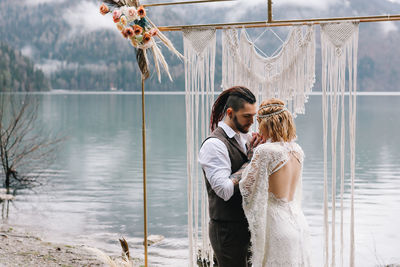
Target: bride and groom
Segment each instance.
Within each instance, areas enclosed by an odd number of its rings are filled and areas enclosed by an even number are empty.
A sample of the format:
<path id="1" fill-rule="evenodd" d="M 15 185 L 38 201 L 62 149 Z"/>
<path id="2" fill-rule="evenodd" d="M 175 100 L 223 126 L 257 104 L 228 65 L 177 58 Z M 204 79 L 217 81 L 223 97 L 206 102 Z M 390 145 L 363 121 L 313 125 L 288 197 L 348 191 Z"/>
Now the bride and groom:
<path id="1" fill-rule="evenodd" d="M 310 255 L 309 232 L 308 225 L 301 209 L 302 171 L 304 155 L 302 149 L 296 142 L 296 128 L 291 114 L 280 99 L 270 99 L 262 102 L 257 110 L 255 97 L 248 88 L 237 86 L 222 92 L 214 103 L 210 122 L 212 133 L 203 143 L 199 153 L 199 161 L 204 172 L 209 202 L 209 236 L 219 267 L 260 267 L 311 266 Z M 248 134 L 255 114 L 259 125 L 259 133 Z"/>

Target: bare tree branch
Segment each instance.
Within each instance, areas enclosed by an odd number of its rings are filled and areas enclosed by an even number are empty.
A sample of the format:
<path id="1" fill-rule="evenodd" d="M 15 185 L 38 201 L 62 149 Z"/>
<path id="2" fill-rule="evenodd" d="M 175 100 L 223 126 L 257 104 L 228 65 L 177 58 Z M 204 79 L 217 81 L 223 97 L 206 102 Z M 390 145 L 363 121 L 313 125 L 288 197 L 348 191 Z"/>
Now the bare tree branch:
<path id="1" fill-rule="evenodd" d="M 39 105 L 37 99 L 29 95 L 22 96 L 20 95 L 2 94 L 0 98 L 0 157 L 5 180 L 4 183 L 6 188 L 10 188 L 11 184 L 15 188 L 29 188 L 42 183 L 38 180 L 43 173 L 44 166 L 51 163 L 58 148 L 65 138 L 59 138 L 52 137 L 39 126 L 38 119 L 38 109 Z"/>

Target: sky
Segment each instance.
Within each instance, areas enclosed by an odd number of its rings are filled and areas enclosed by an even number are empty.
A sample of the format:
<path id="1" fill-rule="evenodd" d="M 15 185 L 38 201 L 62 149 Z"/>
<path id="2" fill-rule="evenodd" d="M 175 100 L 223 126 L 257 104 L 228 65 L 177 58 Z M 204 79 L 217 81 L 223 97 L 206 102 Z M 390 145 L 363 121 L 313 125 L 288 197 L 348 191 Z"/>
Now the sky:
<path id="1" fill-rule="evenodd" d="M 71 34 L 83 32 L 85 33 L 105 29 L 114 29 L 115 27 L 110 16 L 102 16 L 99 12 L 99 8 L 101 1 L 89 0 L 82 0 L 79 5 L 70 5 L 69 9 L 65 11 L 62 17 L 71 27 Z M 230 21 L 235 21 L 239 20 L 253 8 L 262 6 L 263 4 L 267 5 L 267 0 L 239 0 L 231 3 L 223 3 L 199 4 L 200 10 L 224 8 L 229 11 L 224 11 L 223 16 L 228 17 Z M 295 7 L 300 7 L 312 10 L 327 11 L 331 7 L 335 5 L 346 7 L 350 5 L 350 0 L 273 0 L 273 6 L 277 8 L 282 8 L 286 6 Z M 25 3 L 29 5 L 48 4 L 52 3 L 57 4 L 67 2 L 67 0 L 25 0 Z M 387 25 L 383 25 L 382 28 L 385 33 L 397 29 L 396 25 L 388 23 Z M 147 1 L 143 0 L 142 3 L 147 3 L 172 2 L 178 0 L 152 0 Z M 180 15 L 179 8 L 182 8 L 183 14 L 186 7 L 180 7 L 174 6 L 175 11 Z M 400 0 L 383 0 L 387 2 L 400 3 Z"/>

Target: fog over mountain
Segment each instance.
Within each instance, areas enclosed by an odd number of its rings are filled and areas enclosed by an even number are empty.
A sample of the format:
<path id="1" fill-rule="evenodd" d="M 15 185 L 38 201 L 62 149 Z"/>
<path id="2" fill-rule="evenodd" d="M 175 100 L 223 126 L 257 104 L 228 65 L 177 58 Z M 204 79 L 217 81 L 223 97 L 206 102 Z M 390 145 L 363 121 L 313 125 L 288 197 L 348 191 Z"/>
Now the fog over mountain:
<path id="1" fill-rule="evenodd" d="M 140 90 L 140 76 L 136 61 L 134 49 L 120 34 L 113 23 L 110 15 L 102 16 L 99 12 L 100 1 L 90 0 L 0 0 L 0 40 L 19 50 L 33 61 L 50 79 L 52 88 L 78 90 L 109 90 L 111 86 L 126 90 Z M 359 59 L 359 91 L 398 91 L 400 67 L 399 43 L 400 39 L 399 22 L 382 22 L 380 23 L 361 23 L 360 28 Z M 206 23 L 265 20 L 267 16 L 267 1 L 253 0 L 243 0 L 234 2 L 148 8 L 148 15 L 158 26 Z M 395 14 L 400 14 L 400 0 L 274 0 L 274 19 L 288 19 Z M 148 90 L 163 91 L 175 91 L 184 90 L 183 63 L 170 53 L 166 48 L 162 48 L 175 82 L 171 83 L 164 75 L 162 83 L 158 83 L 153 71 L 147 86 Z M 281 42 L 270 30 L 266 30 L 256 44 L 265 54 L 270 55 L 278 48 Z M 182 52 L 182 35 L 178 32 L 166 33 L 178 50 Z M 220 81 L 221 44 L 218 32 L 217 52 L 216 81 Z M 319 91 L 320 56 L 317 50 L 317 83 L 314 90 Z M 287 28 L 274 28 L 273 31 L 284 40 L 287 33 Z M 248 30 L 251 37 L 254 41 L 265 29 Z M 317 37 L 319 43 L 319 30 Z"/>

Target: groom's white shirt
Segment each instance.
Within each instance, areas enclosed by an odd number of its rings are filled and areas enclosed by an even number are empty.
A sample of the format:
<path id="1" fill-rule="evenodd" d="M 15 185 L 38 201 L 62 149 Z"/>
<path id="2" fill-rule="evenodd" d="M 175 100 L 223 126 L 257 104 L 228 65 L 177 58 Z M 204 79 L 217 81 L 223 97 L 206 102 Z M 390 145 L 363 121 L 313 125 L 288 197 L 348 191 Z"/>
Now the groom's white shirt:
<path id="1" fill-rule="evenodd" d="M 231 174 L 231 164 L 227 147 L 222 141 L 216 138 L 210 138 L 205 141 L 200 150 L 199 155 L 199 161 L 213 190 L 218 196 L 227 201 L 231 198 L 234 192 L 234 186 L 232 180 L 228 178 Z M 234 137 L 239 144 L 243 149 L 247 153 L 246 144 L 250 137 L 250 134 L 237 133 L 222 120 L 218 124 L 225 132 L 229 138 Z"/>

